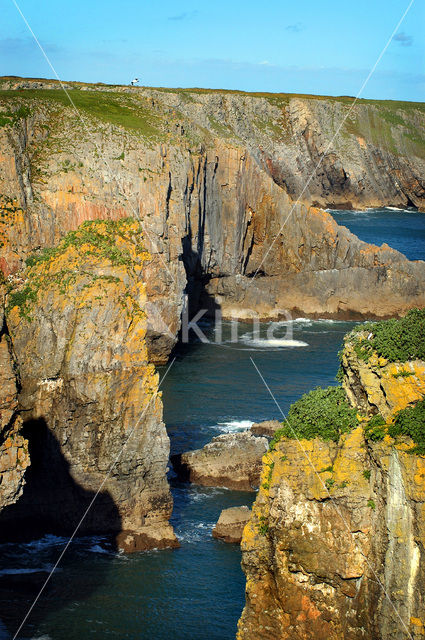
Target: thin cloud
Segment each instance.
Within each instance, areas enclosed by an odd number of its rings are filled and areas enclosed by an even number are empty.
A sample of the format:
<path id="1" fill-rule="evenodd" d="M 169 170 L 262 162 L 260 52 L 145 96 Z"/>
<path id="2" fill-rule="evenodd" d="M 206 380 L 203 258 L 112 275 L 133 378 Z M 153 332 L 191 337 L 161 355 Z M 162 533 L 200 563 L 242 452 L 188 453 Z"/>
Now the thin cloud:
<path id="1" fill-rule="evenodd" d="M 19 56 L 32 54 L 34 52 L 39 50 L 36 43 L 32 38 L 0 38 L 0 53 Z M 63 48 L 54 44 L 41 41 L 41 44 L 46 53 L 57 54 L 63 52 Z"/>
<path id="2" fill-rule="evenodd" d="M 297 33 L 305 29 L 302 23 L 298 22 L 297 23 L 291 24 L 286 26 L 285 29 L 293 33 Z"/>
<path id="3" fill-rule="evenodd" d="M 413 41 L 413 37 L 408 35 L 404 32 L 400 32 L 394 36 L 393 40 L 399 43 L 403 46 L 407 47 L 412 45 Z"/>
<path id="4" fill-rule="evenodd" d="M 176 21 L 181 21 L 185 20 L 190 19 L 198 15 L 198 10 L 193 10 L 195 11 L 185 12 L 173 16 L 169 16 L 167 20 Z"/>

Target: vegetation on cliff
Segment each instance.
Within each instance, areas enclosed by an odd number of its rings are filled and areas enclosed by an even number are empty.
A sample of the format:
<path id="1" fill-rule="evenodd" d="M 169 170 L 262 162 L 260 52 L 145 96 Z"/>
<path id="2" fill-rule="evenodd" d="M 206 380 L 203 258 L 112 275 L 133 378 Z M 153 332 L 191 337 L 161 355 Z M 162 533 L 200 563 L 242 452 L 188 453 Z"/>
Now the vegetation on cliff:
<path id="1" fill-rule="evenodd" d="M 76 288 L 72 286 L 79 280 L 80 289 L 91 287 L 95 284 L 114 282 L 120 278 L 116 275 L 108 273 L 108 267 L 124 267 L 131 268 L 149 257 L 142 244 L 140 224 L 130 218 L 118 220 L 97 220 L 85 222 L 76 230 L 68 233 L 57 247 L 45 249 L 27 258 L 27 268 L 23 275 L 25 281 L 16 288 L 10 290 L 7 302 L 7 312 L 17 309 L 21 318 L 31 323 L 33 307 L 37 300 L 40 291 L 44 292 L 53 286 L 57 294 L 66 295 L 69 291 L 75 295 Z M 103 272 L 94 272 L 91 268 L 94 261 L 103 266 Z"/>
<path id="2" fill-rule="evenodd" d="M 276 432 L 271 443 L 271 448 L 283 437 L 303 439 L 321 438 L 326 441 L 338 441 L 341 434 L 349 431 L 358 425 L 357 410 L 349 406 L 343 387 L 329 387 L 324 389 L 319 387 L 302 396 L 301 398 L 291 405 L 286 421 L 281 429 Z"/>
<path id="3" fill-rule="evenodd" d="M 77 108 L 84 118 L 120 127 L 154 141 L 176 141 L 182 136 L 191 144 L 197 144 L 213 136 L 224 139 L 233 138 L 235 142 L 243 139 L 246 132 L 228 118 L 217 105 L 217 100 L 228 103 L 227 111 L 233 111 L 238 101 L 243 105 L 244 111 L 253 110 L 250 124 L 246 118 L 244 124 L 248 126 L 253 137 L 291 144 L 293 136 L 288 111 L 291 101 L 300 100 L 314 110 L 325 101 L 340 112 L 342 117 L 346 115 L 340 134 L 341 143 L 360 139 L 389 150 L 396 155 L 414 155 L 425 158 L 425 141 L 418 131 L 425 109 L 424 103 L 411 102 L 368 100 L 358 100 L 353 110 L 353 99 L 345 96 L 319 96 L 298 94 L 255 92 L 249 93 L 235 90 L 147 88 L 130 89 L 122 86 L 89 85 L 82 83 L 66 83 L 66 93 L 56 81 L 45 81 L 45 87 L 41 88 L 39 82 L 15 89 L 16 81 L 0 80 L 0 127 L 12 124 L 36 111 L 39 106 L 47 107 L 51 112 Z M 194 116 L 200 106 L 205 117 Z"/>
<path id="4" fill-rule="evenodd" d="M 277 431 L 263 462 L 259 491 L 242 538 L 242 564 L 246 577 L 246 605 L 238 625 L 238 640 L 251 640 L 260 636 L 263 629 L 271 629 L 270 638 L 298 637 L 306 639 L 377 638 L 397 637 L 393 633 L 402 619 L 404 628 L 416 638 L 418 628 L 422 633 L 423 593 L 423 546 L 425 527 L 425 362 L 418 357 L 423 356 L 423 328 L 424 310 L 414 309 L 405 318 L 360 327 L 346 336 L 341 357 L 341 386 L 315 390 L 303 396 L 291 406 L 286 423 Z M 393 597 L 389 608 L 384 590 L 375 589 L 378 575 Z M 373 345 L 365 360 L 363 343 Z"/>
<path id="5" fill-rule="evenodd" d="M 389 435 L 395 438 L 398 436 L 409 436 L 416 445 L 409 452 L 421 455 L 425 455 L 425 399 L 418 402 L 413 406 L 409 406 L 397 413 L 393 423 L 389 426 L 388 431 Z"/>
<path id="6" fill-rule="evenodd" d="M 415 359 L 425 360 L 425 309 L 411 309 L 402 319 L 391 319 L 375 323 L 368 323 L 360 325 L 348 336 L 355 338 L 355 349 L 359 359 L 368 362 L 371 355 L 375 352 L 389 362 L 404 362 Z"/>
<path id="7" fill-rule="evenodd" d="M 0 114 L 0 127 L 9 124 L 13 124 L 23 117 L 28 117 L 35 106 L 40 104 L 40 100 L 44 101 L 51 105 L 73 108 L 77 108 L 82 114 L 113 125 L 117 125 L 131 131 L 136 131 L 147 137 L 154 137 L 160 135 L 158 115 L 150 109 L 146 100 L 135 100 L 130 96 L 112 92 L 96 91 L 81 91 L 73 88 L 66 93 L 61 90 L 51 89 L 35 90 L 27 89 L 22 91 L 6 90 L 2 89 L 0 93 L 0 99 L 4 104 L 9 105 L 12 99 L 15 106 L 17 97 L 21 102 L 17 109 L 8 108 Z"/>
<path id="8" fill-rule="evenodd" d="M 359 325 L 344 338 L 345 347 L 340 353 L 341 364 L 347 354 L 347 347 L 353 351 L 357 363 L 364 369 L 373 373 L 369 383 L 381 376 L 385 377 L 386 384 L 392 386 L 383 391 L 387 401 L 394 395 L 394 407 L 383 416 L 376 403 L 370 411 L 356 404 L 347 394 L 347 389 L 342 386 L 314 389 L 292 404 L 282 428 L 277 430 L 270 444 L 271 452 L 282 438 L 310 440 L 317 437 L 325 441 L 338 442 L 341 435 L 352 430 L 361 423 L 367 440 L 378 442 L 388 435 L 392 437 L 409 436 L 415 445 L 409 452 L 425 455 L 425 403 L 421 399 L 423 395 L 422 374 L 413 366 L 408 366 L 409 361 L 425 359 L 425 309 L 411 309 L 404 318 Z M 346 373 L 342 363 L 336 379 L 343 383 Z M 419 387 L 410 389 L 410 378 L 419 380 Z M 391 370 L 385 371 L 382 367 L 390 366 Z"/>

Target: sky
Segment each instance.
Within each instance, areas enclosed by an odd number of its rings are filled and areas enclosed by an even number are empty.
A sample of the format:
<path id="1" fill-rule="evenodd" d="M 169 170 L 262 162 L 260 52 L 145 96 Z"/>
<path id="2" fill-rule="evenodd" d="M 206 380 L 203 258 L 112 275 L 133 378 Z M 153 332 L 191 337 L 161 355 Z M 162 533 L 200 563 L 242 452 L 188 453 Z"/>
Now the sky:
<path id="1" fill-rule="evenodd" d="M 190 0 L 152 2 L 147 0 L 73 0 L 68 4 L 59 0 L 15 0 L 61 80 L 126 84 L 138 76 L 141 85 L 172 87 L 200 87 L 262 91 L 356 96 L 409 4 L 409 0 L 358 0 L 345 4 L 338 0 L 298 0 L 294 3 L 283 0 L 216 0 L 207 4 Z M 367 98 L 425 101 L 425 0 L 415 1 L 360 96 Z M 55 77 L 12 0 L 0 0 L 0 75 L 15 75 L 29 77 Z"/>

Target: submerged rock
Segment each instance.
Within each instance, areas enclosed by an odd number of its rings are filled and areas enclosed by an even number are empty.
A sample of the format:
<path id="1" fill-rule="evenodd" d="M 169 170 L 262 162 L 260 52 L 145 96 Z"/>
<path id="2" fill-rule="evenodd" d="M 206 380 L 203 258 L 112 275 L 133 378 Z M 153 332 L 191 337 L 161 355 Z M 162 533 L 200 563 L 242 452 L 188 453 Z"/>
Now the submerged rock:
<path id="1" fill-rule="evenodd" d="M 243 531 L 245 526 L 250 519 L 251 513 L 250 509 L 246 506 L 241 506 L 239 507 L 233 507 L 222 510 L 219 518 L 212 532 L 212 536 L 229 543 L 240 543 L 242 538 Z"/>
<path id="2" fill-rule="evenodd" d="M 201 449 L 187 452 L 182 454 L 176 455 L 171 458 L 173 466 L 180 478 L 198 484 L 206 486 L 226 487 L 231 489 L 251 491 L 258 487 L 261 468 L 261 460 L 268 447 L 268 440 L 263 437 L 256 437 L 248 431 L 244 432 L 224 434 L 216 437 Z"/>

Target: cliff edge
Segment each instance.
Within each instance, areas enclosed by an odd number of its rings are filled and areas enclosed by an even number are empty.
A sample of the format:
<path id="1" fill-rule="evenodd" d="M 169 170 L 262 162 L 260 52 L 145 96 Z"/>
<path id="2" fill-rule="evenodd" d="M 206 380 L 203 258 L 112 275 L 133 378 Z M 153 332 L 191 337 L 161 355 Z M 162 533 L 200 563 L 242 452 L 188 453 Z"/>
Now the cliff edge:
<path id="1" fill-rule="evenodd" d="M 411 261 L 387 246 L 378 247 L 362 242 L 319 207 L 329 206 L 360 207 L 388 205 L 425 207 L 424 104 L 360 100 L 351 108 L 351 99 L 277 94 L 245 94 L 237 92 L 116 87 L 70 83 L 66 86 L 78 114 L 57 82 L 0 78 L 0 228 L 1 244 L 0 266 L 5 275 L 17 273 L 28 255 L 41 248 L 57 246 L 63 235 L 91 219 L 115 220 L 130 216 L 141 221 L 150 258 L 145 264 L 147 304 L 147 340 L 150 362 L 165 363 L 177 339 L 184 294 L 188 294 L 191 311 L 220 308 L 224 317 L 243 317 L 255 311 L 263 318 L 275 317 L 287 310 L 300 314 L 354 319 L 390 317 L 424 304 L 425 263 Z M 340 132 L 336 127 L 347 117 Z"/>
<path id="2" fill-rule="evenodd" d="M 4 439 L 1 458 L 2 470 L 12 454 L 18 459 L 13 478 L 16 486 L 12 499 L 2 495 L 0 520 L 1 538 L 5 540 L 33 537 L 45 533 L 71 534 L 84 515 L 78 530 L 79 534 L 109 534 L 115 537 L 117 546 L 127 551 L 178 545 L 168 520 L 172 510 L 172 501 L 166 476 L 169 452 L 169 441 L 162 419 L 162 403 L 158 387 L 158 374 L 148 360 L 145 337 L 147 328 L 144 264 L 149 260 L 138 221 L 123 219 L 118 221 L 99 221 L 83 223 L 77 230 L 66 235 L 57 247 L 27 258 L 27 268 L 18 277 L 8 278 L 5 305 L 5 335 L 0 342 L 1 354 L 13 356 L 17 375 L 9 368 L 9 408 L 2 414 Z M 11 472 L 5 469 L 0 484 L 3 494 Z"/>
<path id="3" fill-rule="evenodd" d="M 285 422 L 272 441 L 269 452 L 264 456 L 261 484 L 251 520 L 245 528 L 242 543 L 242 565 L 246 575 L 246 605 L 238 626 L 238 640 L 350 639 L 371 638 L 379 640 L 419 639 L 425 636 L 425 394 L 424 311 L 412 311 L 402 320 L 377 323 L 355 330 L 346 337 L 339 376 L 343 387 L 314 390 L 292 405 Z"/>

